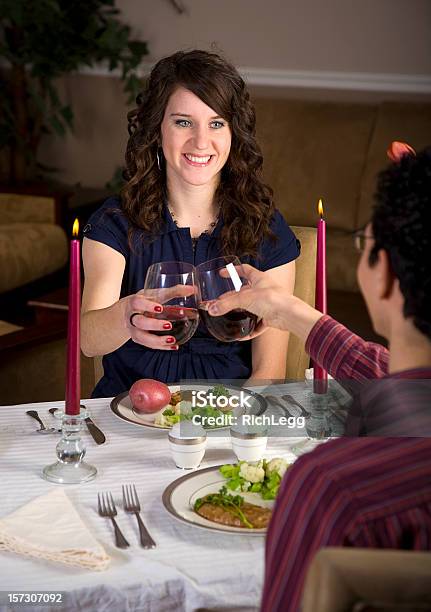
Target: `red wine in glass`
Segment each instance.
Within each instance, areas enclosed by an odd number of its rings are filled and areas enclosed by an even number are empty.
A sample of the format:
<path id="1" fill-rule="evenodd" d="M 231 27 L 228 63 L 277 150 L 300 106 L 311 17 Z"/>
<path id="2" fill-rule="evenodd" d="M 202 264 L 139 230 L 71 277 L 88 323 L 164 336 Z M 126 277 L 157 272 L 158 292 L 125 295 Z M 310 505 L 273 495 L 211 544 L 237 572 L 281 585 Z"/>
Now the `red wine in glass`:
<path id="1" fill-rule="evenodd" d="M 209 332 L 217 339 L 224 342 L 231 342 L 245 337 L 253 332 L 257 323 L 257 316 L 244 309 L 235 309 L 220 316 L 213 316 L 208 313 L 208 307 L 211 302 L 202 302 L 199 306 L 199 313 Z"/>
<path id="2" fill-rule="evenodd" d="M 151 333 L 160 336 L 170 335 L 176 337 L 176 344 L 181 345 L 188 341 L 193 335 L 199 323 L 199 315 L 197 309 L 181 306 L 172 306 L 166 305 L 161 313 L 149 312 L 144 313 L 147 317 L 160 320 L 166 320 L 170 321 L 172 325 L 172 329 L 168 330 L 151 330 Z"/>
<path id="3" fill-rule="evenodd" d="M 144 285 L 144 295 L 150 299 L 163 305 L 163 309 L 161 313 L 150 312 L 145 313 L 148 317 L 160 320 L 169 320 L 173 327 L 169 330 L 150 331 L 159 336 L 173 336 L 176 340 L 176 344 L 181 345 L 188 341 L 196 331 L 199 321 L 199 315 L 197 310 L 196 297 L 198 289 L 195 280 L 195 267 L 190 263 L 178 261 L 170 261 L 168 262 L 160 262 L 153 264 L 148 268 Z"/>

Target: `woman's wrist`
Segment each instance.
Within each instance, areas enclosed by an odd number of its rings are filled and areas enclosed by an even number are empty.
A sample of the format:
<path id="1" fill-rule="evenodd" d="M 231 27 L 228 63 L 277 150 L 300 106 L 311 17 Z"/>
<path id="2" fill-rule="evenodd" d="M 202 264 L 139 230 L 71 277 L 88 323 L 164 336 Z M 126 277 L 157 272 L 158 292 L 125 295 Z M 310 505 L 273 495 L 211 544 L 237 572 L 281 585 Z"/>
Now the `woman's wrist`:
<path id="1" fill-rule="evenodd" d="M 127 296 L 120 299 L 117 303 L 118 308 L 120 309 L 123 326 L 124 329 L 128 329 L 131 323 L 130 319 L 133 313 L 130 306 L 130 300 L 132 296 Z"/>
<path id="2" fill-rule="evenodd" d="M 81 347 L 82 351 L 86 356 L 91 357 L 108 354 L 121 346 L 131 337 L 129 328 L 126 324 L 127 298 L 124 298 L 105 308 L 90 310 L 82 314 L 81 319 Z"/>

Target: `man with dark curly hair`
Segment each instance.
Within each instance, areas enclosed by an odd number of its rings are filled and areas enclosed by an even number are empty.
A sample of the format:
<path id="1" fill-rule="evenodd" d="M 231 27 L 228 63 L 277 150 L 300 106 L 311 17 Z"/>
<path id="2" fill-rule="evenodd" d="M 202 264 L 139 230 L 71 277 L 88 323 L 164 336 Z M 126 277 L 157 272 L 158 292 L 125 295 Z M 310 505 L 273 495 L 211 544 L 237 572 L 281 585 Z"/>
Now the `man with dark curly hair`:
<path id="1" fill-rule="evenodd" d="M 266 575 L 262 607 L 267 612 L 298 610 L 307 567 L 317 550 L 324 546 L 346 546 L 422 550 L 431 549 L 431 255 L 431 147 L 417 154 L 407 145 L 393 143 L 390 156 L 395 162 L 380 174 L 372 218 L 363 231 L 357 233 L 356 240 L 362 252 L 358 270 L 358 278 L 375 330 L 388 340 L 389 349 L 363 340 L 335 321 L 269 282 L 257 270 L 247 267 L 246 274 L 253 287 L 219 299 L 209 311 L 216 316 L 238 307 L 247 309 L 262 318 L 262 324 L 288 330 L 302 338 L 311 357 L 337 379 L 366 383 L 357 415 L 350 418 L 350 433 L 359 433 L 362 437 L 333 440 L 300 457 L 287 472 L 280 489 L 268 533 L 266 551 Z"/>

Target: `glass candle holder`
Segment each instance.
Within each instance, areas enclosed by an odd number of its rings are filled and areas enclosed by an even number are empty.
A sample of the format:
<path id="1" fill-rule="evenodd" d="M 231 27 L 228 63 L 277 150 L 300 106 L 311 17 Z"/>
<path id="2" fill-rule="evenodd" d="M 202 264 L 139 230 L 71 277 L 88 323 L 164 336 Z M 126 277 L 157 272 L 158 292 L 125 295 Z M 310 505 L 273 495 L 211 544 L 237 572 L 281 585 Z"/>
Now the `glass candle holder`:
<path id="1" fill-rule="evenodd" d="M 62 436 L 56 447 L 57 461 L 43 469 L 43 477 L 47 480 L 59 484 L 77 484 L 90 481 L 95 478 L 97 471 L 95 467 L 83 461 L 86 451 L 85 445 L 80 434 L 84 420 L 90 415 L 83 405 L 78 415 L 69 415 L 63 412 L 57 411 L 54 415 L 62 421 Z"/>

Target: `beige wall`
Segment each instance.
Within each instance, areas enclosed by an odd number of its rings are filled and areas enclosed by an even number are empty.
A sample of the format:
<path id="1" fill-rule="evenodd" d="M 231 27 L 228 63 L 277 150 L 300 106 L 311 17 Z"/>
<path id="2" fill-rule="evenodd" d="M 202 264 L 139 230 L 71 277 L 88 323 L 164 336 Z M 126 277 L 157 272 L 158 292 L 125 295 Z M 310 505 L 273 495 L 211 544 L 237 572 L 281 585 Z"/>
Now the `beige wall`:
<path id="1" fill-rule="evenodd" d="M 187 10 L 187 15 L 178 15 L 168 0 L 117 0 L 123 19 L 132 25 L 135 33 L 148 42 L 151 54 L 147 59 L 151 62 L 180 48 L 210 47 L 213 42 L 238 66 L 272 70 L 337 71 L 406 74 L 431 74 L 431 0 L 220 0 L 216 3 L 205 0 L 180 0 Z M 71 104 L 75 114 L 75 131 L 64 139 L 48 138 L 42 143 L 41 162 L 60 168 L 57 178 L 67 184 L 81 183 L 86 186 L 100 187 L 110 180 L 116 167 L 122 164 L 127 140 L 127 108 L 120 79 L 108 76 L 90 76 L 81 74 L 68 77 L 61 82 L 62 98 Z M 252 91 L 258 97 L 294 97 L 302 99 L 345 99 L 357 101 L 371 101 L 377 93 L 255 87 Z M 379 94 L 377 99 L 413 99 L 412 94 Z"/>
<path id="2" fill-rule="evenodd" d="M 123 17 L 150 46 L 152 61 L 181 48 L 200 47 L 208 48 L 213 41 L 236 65 L 260 68 L 384 73 L 431 74 L 431 0 L 217 0 L 179 0 L 187 10 L 187 14 L 179 15 L 168 0 L 117 0 L 117 6 L 123 11 Z"/>
<path id="3" fill-rule="evenodd" d="M 43 140 L 39 156 L 41 162 L 59 169 L 55 176 L 61 182 L 72 185 L 78 183 L 88 187 L 103 187 L 112 177 L 116 168 L 123 164 L 125 149 L 128 137 L 127 128 L 127 111 L 126 98 L 123 93 L 121 81 L 117 78 L 79 75 L 74 75 L 62 80 L 60 84 L 63 98 L 72 106 L 74 113 L 74 131 L 63 139 L 51 136 Z"/>

